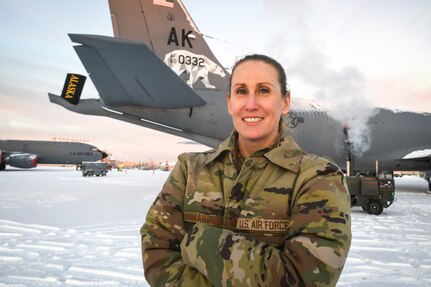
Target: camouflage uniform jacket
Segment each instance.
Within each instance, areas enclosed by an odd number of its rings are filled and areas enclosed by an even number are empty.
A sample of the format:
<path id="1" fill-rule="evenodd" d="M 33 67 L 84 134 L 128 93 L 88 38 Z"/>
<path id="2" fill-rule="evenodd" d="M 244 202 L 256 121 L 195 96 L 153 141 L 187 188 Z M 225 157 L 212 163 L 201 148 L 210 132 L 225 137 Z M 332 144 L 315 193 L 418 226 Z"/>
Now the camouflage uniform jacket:
<path id="1" fill-rule="evenodd" d="M 256 157 L 246 159 L 239 173 L 234 166 L 232 158 L 236 137 L 234 133 L 217 148 L 208 152 L 180 154 L 178 161 L 148 213 L 145 224 L 141 227 L 143 260 L 146 279 L 153 286 L 335 286 L 342 270 L 349 250 L 351 240 L 350 199 L 342 172 L 330 160 L 303 152 L 290 137 L 286 137 L 279 146 Z"/>

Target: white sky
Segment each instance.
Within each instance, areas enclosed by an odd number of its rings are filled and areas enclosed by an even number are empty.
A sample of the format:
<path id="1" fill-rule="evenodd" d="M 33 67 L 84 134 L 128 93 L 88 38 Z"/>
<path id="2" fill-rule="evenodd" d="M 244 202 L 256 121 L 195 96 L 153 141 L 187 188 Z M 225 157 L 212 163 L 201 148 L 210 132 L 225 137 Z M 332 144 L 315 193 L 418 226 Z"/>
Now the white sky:
<path id="1" fill-rule="evenodd" d="M 230 67 L 237 57 L 254 52 L 269 54 L 279 60 L 285 66 L 293 97 L 304 97 L 333 102 L 349 96 L 333 92 L 340 81 L 346 83 L 358 81 L 362 84 L 360 93 L 354 93 L 355 99 L 375 106 L 422 112 L 431 112 L 431 1 L 282 1 L 236 1 L 184 0 L 185 5 L 201 32 L 222 41 L 207 39 L 215 54 L 226 67 Z M 202 145 L 184 144 L 186 140 L 111 119 L 86 116 L 73 113 L 49 102 L 47 92 L 60 93 L 67 72 L 86 73 L 74 50 L 67 33 L 112 35 L 112 30 L 107 0 L 76 0 L 72 2 L 49 0 L 39 1 L 33 0 L 1 0 L 0 5 L 0 95 L 0 139 L 38 139 L 43 140 L 60 137 L 90 140 L 94 144 L 121 159 L 141 160 L 174 161 L 179 152 L 207 149 Z M 88 79 L 82 98 L 97 98 L 99 94 Z"/>

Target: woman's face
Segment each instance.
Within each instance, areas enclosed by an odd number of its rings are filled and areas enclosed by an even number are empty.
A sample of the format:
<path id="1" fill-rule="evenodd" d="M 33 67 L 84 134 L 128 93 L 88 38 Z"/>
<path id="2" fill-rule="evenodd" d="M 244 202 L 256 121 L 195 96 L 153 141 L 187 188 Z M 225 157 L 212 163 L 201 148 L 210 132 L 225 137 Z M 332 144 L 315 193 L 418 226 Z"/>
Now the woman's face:
<path id="1" fill-rule="evenodd" d="M 245 144 L 251 144 L 255 147 L 263 148 L 272 144 L 275 140 L 277 136 L 280 117 L 289 111 L 290 98 L 281 94 L 281 89 L 277 70 L 271 65 L 262 61 L 256 60 L 249 60 L 240 64 L 236 67 L 232 76 L 232 83 L 230 89 L 230 94 L 227 99 L 228 111 L 232 117 L 235 128 L 239 134 L 239 141 Z"/>

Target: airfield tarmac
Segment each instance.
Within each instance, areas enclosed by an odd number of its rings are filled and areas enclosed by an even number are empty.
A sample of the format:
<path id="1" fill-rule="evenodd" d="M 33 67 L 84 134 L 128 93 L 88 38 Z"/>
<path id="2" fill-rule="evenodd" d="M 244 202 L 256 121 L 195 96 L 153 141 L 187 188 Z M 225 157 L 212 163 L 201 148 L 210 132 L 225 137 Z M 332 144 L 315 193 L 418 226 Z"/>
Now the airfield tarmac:
<path id="1" fill-rule="evenodd" d="M 143 222 L 147 211 L 167 176 L 168 172 L 128 170 L 122 172 L 112 171 L 105 177 L 82 177 L 80 172 L 70 167 L 41 167 L 31 170 L 9 169 L 0 173 L 0 286 L 149 286 L 144 279 L 141 262 L 139 229 Z M 379 216 L 370 216 L 357 207 L 352 209 L 352 246 L 345 268 L 337 286 L 431 286 L 431 194 L 427 193 L 428 183 L 422 179 L 410 176 L 396 179 L 397 201 Z"/>

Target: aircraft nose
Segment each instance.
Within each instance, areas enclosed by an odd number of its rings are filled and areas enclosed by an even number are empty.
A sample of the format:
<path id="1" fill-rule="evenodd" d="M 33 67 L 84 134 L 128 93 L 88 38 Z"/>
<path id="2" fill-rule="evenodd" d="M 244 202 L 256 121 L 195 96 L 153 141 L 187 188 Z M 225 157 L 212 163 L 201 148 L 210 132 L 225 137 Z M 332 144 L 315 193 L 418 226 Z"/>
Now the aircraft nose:
<path id="1" fill-rule="evenodd" d="M 102 159 L 106 158 L 107 156 L 108 158 L 108 154 L 106 152 L 102 151 L 101 150 L 102 155 Z"/>
<path id="2" fill-rule="evenodd" d="M 108 153 L 107 153 L 103 151 L 98 149 L 97 151 L 101 153 L 102 157 L 103 160 L 105 158 L 108 157 Z"/>

